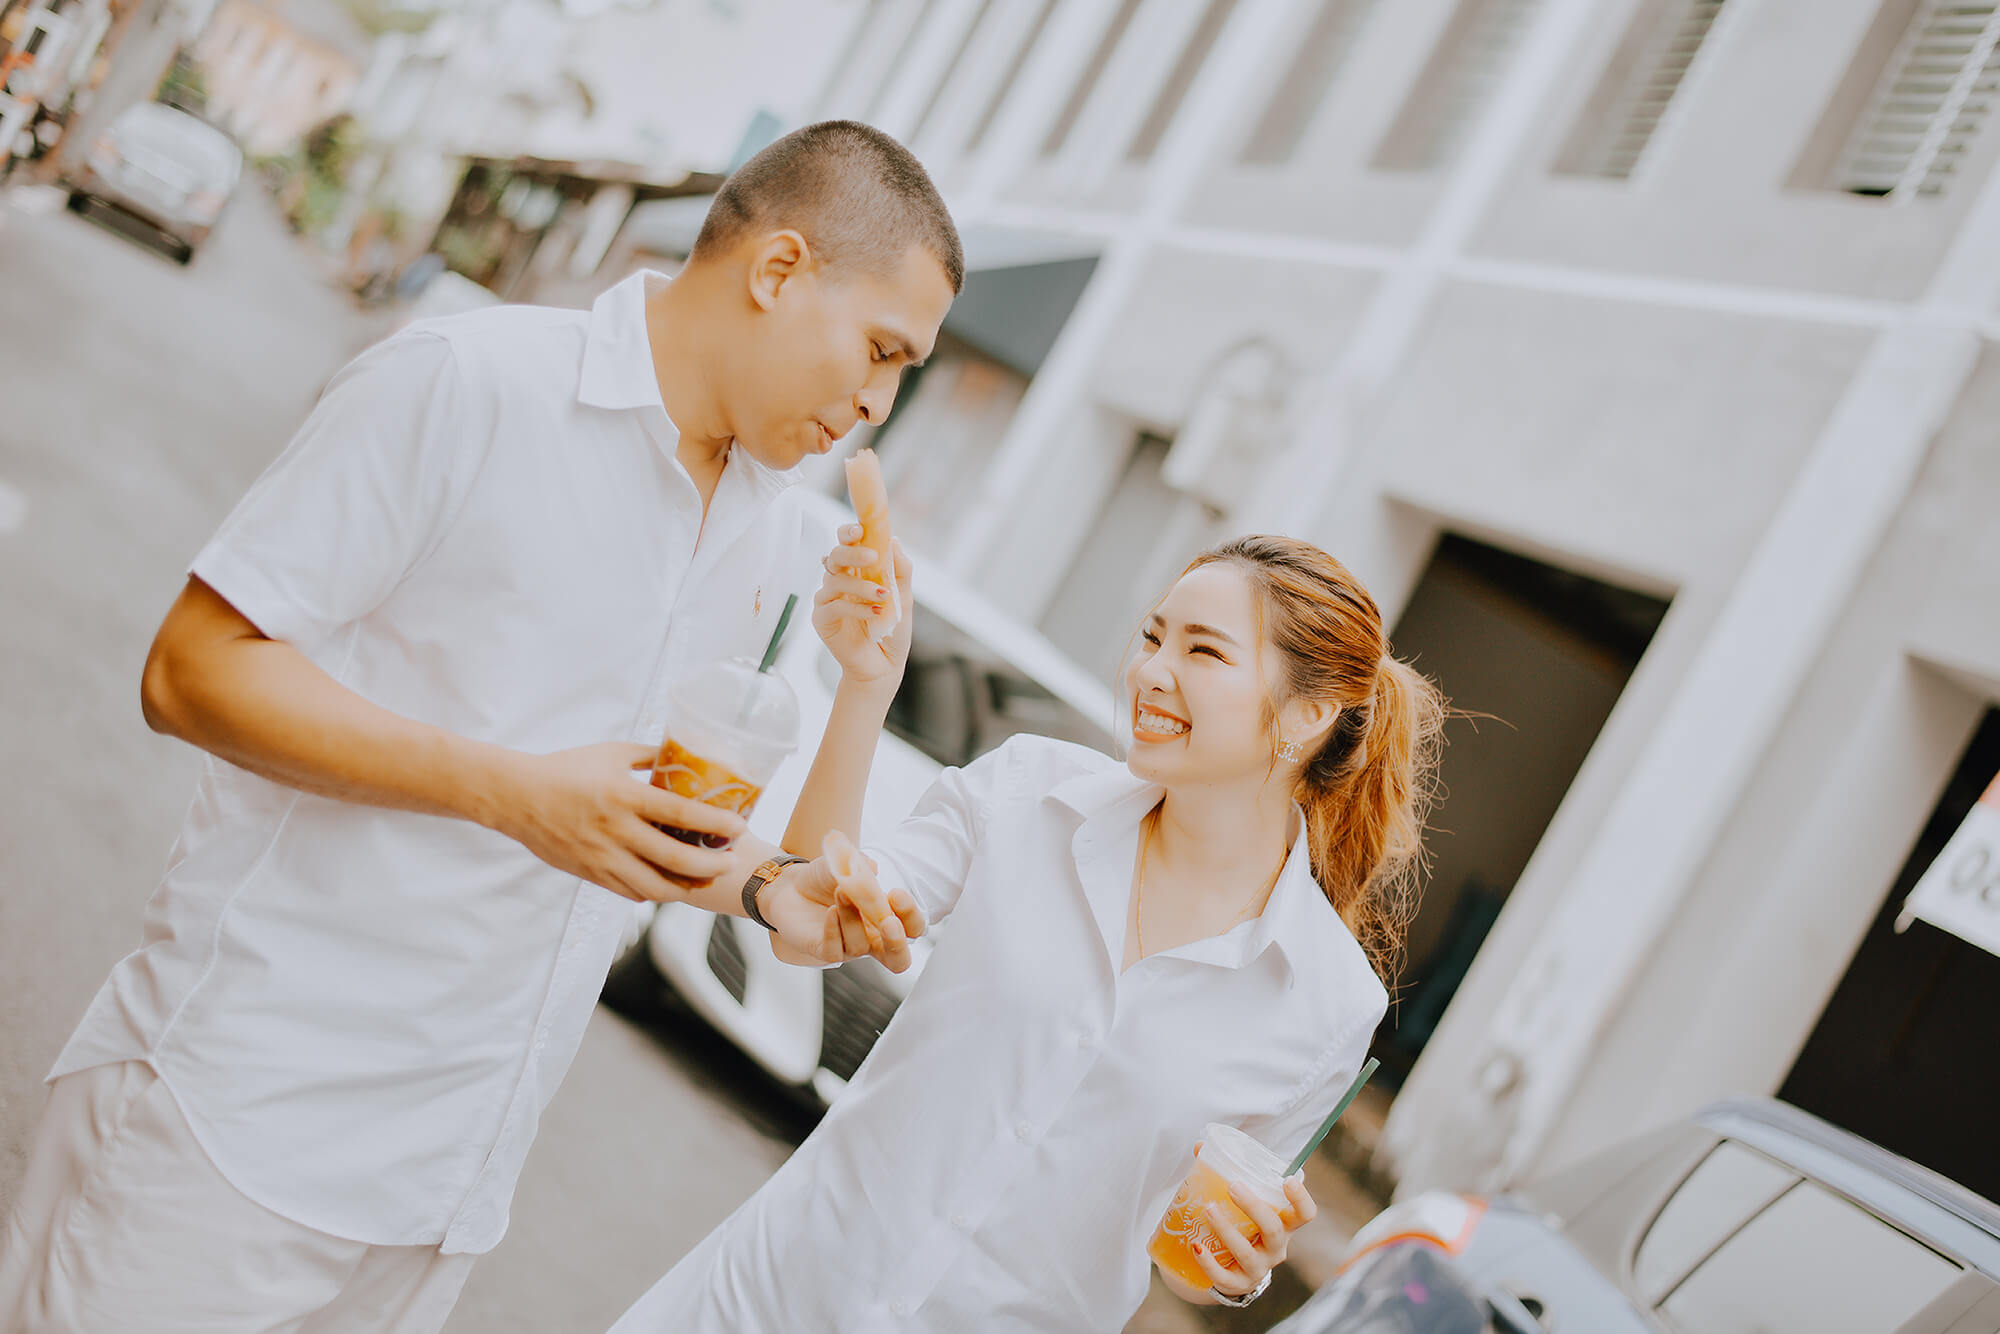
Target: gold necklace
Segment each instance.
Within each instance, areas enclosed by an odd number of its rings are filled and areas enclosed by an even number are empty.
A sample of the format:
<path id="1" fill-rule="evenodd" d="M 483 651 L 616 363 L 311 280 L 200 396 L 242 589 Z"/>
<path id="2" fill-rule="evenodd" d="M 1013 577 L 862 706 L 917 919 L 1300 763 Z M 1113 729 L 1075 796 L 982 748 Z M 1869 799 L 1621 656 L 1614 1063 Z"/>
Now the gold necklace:
<path id="1" fill-rule="evenodd" d="M 1157 806 L 1142 818 L 1138 868 L 1135 886 L 1134 925 L 1139 959 L 1147 957 L 1143 931 L 1143 889 L 1152 833 L 1157 827 L 1161 807 Z M 1224 930 L 1230 930 L 1243 919 L 1252 906 L 1267 896 L 1281 875 L 1289 856 L 1280 859 L 1277 867 L 1258 892 L 1239 911 Z"/>

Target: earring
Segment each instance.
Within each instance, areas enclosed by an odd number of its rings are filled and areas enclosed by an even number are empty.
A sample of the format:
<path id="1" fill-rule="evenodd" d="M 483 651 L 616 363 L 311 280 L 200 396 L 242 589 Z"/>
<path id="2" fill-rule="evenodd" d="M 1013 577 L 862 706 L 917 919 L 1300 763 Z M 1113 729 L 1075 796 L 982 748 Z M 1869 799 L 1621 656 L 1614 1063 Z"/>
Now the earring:
<path id="1" fill-rule="evenodd" d="M 1277 752 L 1278 758 L 1287 762 L 1296 762 L 1300 757 L 1300 744 L 1295 740 L 1286 740 L 1279 748 Z"/>

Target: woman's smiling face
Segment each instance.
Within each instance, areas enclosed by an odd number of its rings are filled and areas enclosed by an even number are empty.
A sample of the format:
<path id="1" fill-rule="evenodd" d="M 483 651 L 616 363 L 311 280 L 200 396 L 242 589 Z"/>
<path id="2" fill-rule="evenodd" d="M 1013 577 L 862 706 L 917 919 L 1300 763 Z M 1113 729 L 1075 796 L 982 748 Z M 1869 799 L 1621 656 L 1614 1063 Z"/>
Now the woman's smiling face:
<path id="1" fill-rule="evenodd" d="M 1279 655 L 1263 635 L 1256 593 L 1248 576 L 1230 562 L 1214 562 L 1184 574 L 1144 622 L 1123 677 L 1131 742 L 1128 764 L 1134 775 L 1166 785 L 1224 783 L 1271 773 L 1274 747 L 1267 722 L 1273 683 L 1282 679 Z"/>

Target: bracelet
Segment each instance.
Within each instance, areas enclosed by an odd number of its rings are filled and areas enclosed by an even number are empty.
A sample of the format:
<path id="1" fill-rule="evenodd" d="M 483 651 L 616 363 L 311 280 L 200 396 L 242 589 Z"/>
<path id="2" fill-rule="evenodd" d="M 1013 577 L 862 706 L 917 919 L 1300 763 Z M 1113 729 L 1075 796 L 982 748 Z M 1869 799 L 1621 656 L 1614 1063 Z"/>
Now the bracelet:
<path id="1" fill-rule="evenodd" d="M 1235 1297 L 1224 1294 L 1211 1288 L 1211 1294 L 1219 1305 L 1240 1309 L 1249 1306 L 1266 1292 L 1270 1285 L 1273 1272 L 1268 1271 L 1257 1287 L 1245 1294 Z"/>
<path id="2" fill-rule="evenodd" d="M 779 853 L 759 864 L 747 879 L 742 892 L 742 900 L 746 917 L 768 931 L 775 932 L 776 928 L 762 916 L 757 900 L 759 893 L 789 865 L 803 863 L 807 859 L 783 853 Z"/>

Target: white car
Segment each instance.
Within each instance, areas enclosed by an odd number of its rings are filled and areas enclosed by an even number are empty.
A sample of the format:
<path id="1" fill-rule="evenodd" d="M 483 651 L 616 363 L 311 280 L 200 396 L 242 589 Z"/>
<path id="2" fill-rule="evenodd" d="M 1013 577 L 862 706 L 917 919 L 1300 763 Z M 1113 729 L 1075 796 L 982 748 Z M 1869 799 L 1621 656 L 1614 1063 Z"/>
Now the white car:
<path id="1" fill-rule="evenodd" d="M 916 626 L 910 662 L 876 753 L 862 818 L 862 842 L 895 826 L 912 808 L 946 764 L 963 765 L 1017 732 L 1028 731 L 1109 748 L 1112 694 L 1040 635 L 934 565 L 917 557 Z M 763 931 L 740 917 L 719 917 L 681 903 L 657 909 L 637 946 L 618 964 L 606 989 L 614 1004 L 664 984 L 777 1080 L 831 1104 L 858 1068 L 918 975 L 929 950 L 928 938 L 913 943 L 913 967 L 898 976 L 867 958 L 824 971 L 778 963 Z M 769 784 L 750 822 L 754 832 L 775 842 L 782 833 L 830 711 L 839 669 L 802 616 L 796 618 L 776 666 L 796 689 L 801 707 L 801 745 Z M 808 497 L 828 531 L 852 519 L 842 505 L 816 494 Z M 821 575 L 816 563 L 798 575 L 802 609 Z"/>
<path id="2" fill-rule="evenodd" d="M 189 114 L 157 102 L 136 104 L 121 113 L 91 147 L 86 163 L 70 178 L 69 208 L 83 216 L 105 207 L 160 234 L 169 242 L 174 258 L 184 266 L 205 242 L 241 176 L 242 153 L 224 132 Z"/>

